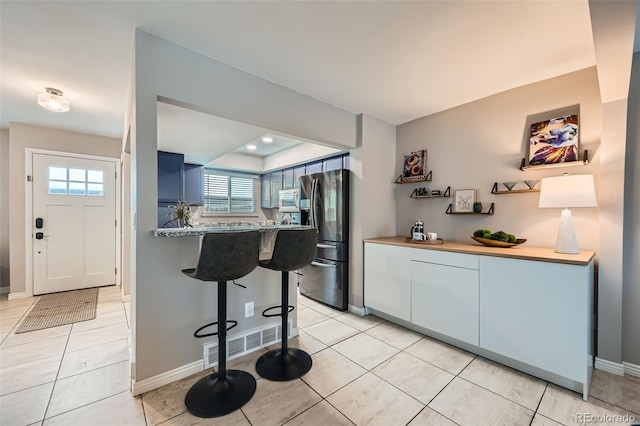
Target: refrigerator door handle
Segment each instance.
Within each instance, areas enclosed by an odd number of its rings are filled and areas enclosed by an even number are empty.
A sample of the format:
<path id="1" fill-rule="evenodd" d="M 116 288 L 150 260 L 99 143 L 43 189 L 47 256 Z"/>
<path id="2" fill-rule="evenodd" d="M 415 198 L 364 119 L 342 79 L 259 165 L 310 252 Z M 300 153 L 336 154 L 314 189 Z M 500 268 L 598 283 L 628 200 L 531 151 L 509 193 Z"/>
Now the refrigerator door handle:
<path id="1" fill-rule="evenodd" d="M 337 245 L 323 244 L 318 243 L 317 246 L 318 248 L 333 249 L 337 249 Z"/>
<path id="2" fill-rule="evenodd" d="M 326 264 L 313 261 L 312 260 L 311 265 L 327 268 L 336 268 L 336 266 L 335 264 L 331 265 L 332 264 Z"/>

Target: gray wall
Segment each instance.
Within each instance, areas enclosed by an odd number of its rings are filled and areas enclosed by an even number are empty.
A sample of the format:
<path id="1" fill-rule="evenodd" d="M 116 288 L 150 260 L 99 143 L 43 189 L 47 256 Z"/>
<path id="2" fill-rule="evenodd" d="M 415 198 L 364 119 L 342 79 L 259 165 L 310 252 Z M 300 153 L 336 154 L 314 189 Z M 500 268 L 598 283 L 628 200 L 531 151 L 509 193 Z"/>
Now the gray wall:
<path id="1" fill-rule="evenodd" d="M 640 192 L 638 186 L 640 182 L 640 131 L 638 127 L 640 122 L 640 53 L 635 53 L 633 61 L 631 83 L 628 101 L 625 185 L 624 195 L 625 199 L 624 224 L 623 295 L 622 301 L 623 307 L 622 329 L 623 333 L 623 361 L 640 366 L 640 309 L 637 308 L 640 304 Z"/>
<path id="2" fill-rule="evenodd" d="M 11 293 L 20 293 L 25 291 L 25 260 L 26 236 L 24 208 L 25 204 L 25 148 L 31 148 L 118 158 L 120 157 L 121 141 L 117 139 L 31 125 L 11 122 L 10 126 L 9 173 L 9 201 L 11 206 L 18 206 L 9 211 L 10 235 L 10 273 Z"/>
<path id="3" fill-rule="evenodd" d="M 572 174 L 594 174 L 599 194 L 599 149 L 601 126 L 601 106 L 595 67 L 511 90 L 398 126 L 396 162 L 396 175 L 400 175 L 404 153 L 428 148 L 428 169 L 433 171 L 433 182 L 396 185 L 397 230 L 400 235 L 409 235 L 410 228 L 416 219 L 425 221 L 426 231 L 437 232 L 443 239 L 474 243 L 470 238 L 475 229 L 488 228 L 494 231 L 502 230 L 527 239 L 527 246 L 554 247 L 559 221 L 560 209 L 538 209 L 538 193 L 503 195 L 492 195 L 491 189 L 494 182 L 519 181 L 559 175 L 565 172 Z M 573 105 L 580 105 L 580 150 L 589 149 L 591 160 L 589 165 L 574 168 L 537 170 L 523 172 L 519 170 L 520 161 L 528 152 L 528 129 L 530 123 L 545 118 L 544 113 Z M 495 215 L 459 216 L 444 214 L 453 198 L 409 199 L 411 192 L 418 187 L 443 190 L 450 185 L 453 193 L 457 189 L 476 189 L 478 198 L 487 209 L 491 202 L 495 202 Z M 598 208 L 571 210 L 580 248 L 597 251 L 598 247 Z M 527 188 L 521 182 L 517 188 Z"/>
<path id="4" fill-rule="evenodd" d="M 157 163 L 156 158 L 157 98 L 175 100 L 182 105 L 230 119 L 270 129 L 274 131 L 347 149 L 356 146 L 356 117 L 352 114 L 244 72 L 139 30 L 136 33 L 131 136 L 131 206 L 136 228 L 131 237 L 131 273 L 132 325 L 135 364 L 133 368 L 135 380 L 140 381 L 196 361 L 202 357 L 202 343 L 193 338 L 192 332 L 215 316 L 215 286 L 199 285 L 181 274 L 180 270 L 195 263 L 198 252 L 197 238 L 153 238 L 150 232 L 157 227 Z M 242 318 L 242 306 L 229 306 L 229 318 Z M 243 290 L 243 297 L 261 297 L 258 289 Z M 240 324 L 234 331 L 242 331 L 244 325 Z"/>
<path id="5" fill-rule="evenodd" d="M 394 196 L 395 165 L 391 159 L 395 156 L 396 136 L 396 126 L 363 114 L 358 116 L 358 147 L 350 151 L 351 188 L 350 197 L 350 229 L 351 243 L 349 257 L 350 264 L 349 279 L 350 292 L 349 303 L 357 307 L 364 307 L 363 260 L 363 246 L 362 239 L 393 235 L 396 233 L 395 224 L 396 210 Z"/>
<path id="6" fill-rule="evenodd" d="M 4 291 L 8 292 L 9 288 L 9 218 L 9 129 L 0 129 L 0 286 Z"/>

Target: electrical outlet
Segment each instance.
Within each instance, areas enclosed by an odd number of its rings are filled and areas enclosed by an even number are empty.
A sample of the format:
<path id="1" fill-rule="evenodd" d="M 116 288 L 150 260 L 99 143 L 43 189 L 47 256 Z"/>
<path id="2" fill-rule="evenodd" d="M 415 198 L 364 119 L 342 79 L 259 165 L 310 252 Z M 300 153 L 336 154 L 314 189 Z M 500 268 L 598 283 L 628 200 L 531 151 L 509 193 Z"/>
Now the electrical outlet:
<path id="1" fill-rule="evenodd" d="M 254 302 L 249 302 L 245 303 L 245 318 L 252 317 L 254 314 Z"/>

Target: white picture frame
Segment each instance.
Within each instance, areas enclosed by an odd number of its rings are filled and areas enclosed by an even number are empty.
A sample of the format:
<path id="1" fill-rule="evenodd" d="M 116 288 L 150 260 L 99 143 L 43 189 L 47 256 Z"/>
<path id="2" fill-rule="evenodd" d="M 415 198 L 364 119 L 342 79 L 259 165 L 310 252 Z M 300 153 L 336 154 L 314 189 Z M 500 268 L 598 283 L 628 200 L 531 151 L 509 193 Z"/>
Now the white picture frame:
<path id="1" fill-rule="evenodd" d="M 476 189 L 466 189 L 464 190 L 456 190 L 454 194 L 454 212 L 461 213 L 473 213 L 473 207 L 476 197 Z"/>

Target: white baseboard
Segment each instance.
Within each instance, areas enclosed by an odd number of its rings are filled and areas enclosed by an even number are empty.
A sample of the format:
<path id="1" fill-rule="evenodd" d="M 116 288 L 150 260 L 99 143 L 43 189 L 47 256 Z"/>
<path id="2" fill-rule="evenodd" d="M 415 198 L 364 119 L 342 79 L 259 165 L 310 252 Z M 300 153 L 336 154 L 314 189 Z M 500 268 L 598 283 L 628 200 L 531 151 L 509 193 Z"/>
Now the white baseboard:
<path id="1" fill-rule="evenodd" d="M 9 294 L 10 292 L 10 287 L 0 287 L 0 294 Z"/>
<path id="2" fill-rule="evenodd" d="M 360 307 L 353 305 L 349 304 L 348 307 L 348 311 L 355 314 L 362 316 L 366 316 L 370 313 L 367 307 Z"/>
<path id="3" fill-rule="evenodd" d="M 165 385 L 184 378 L 204 370 L 204 360 L 201 359 L 191 363 L 152 377 L 138 381 L 132 381 L 132 393 L 134 397 L 141 394 L 158 388 Z"/>
<path id="4" fill-rule="evenodd" d="M 630 363 L 624 362 L 623 363 L 625 375 L 628 375 L 640 378 L 640 365 L 635 365 Z"/>
<path id="5" fill-rule="evenodd" d="M 29 297 L 26 292 L 15 292 L 13 293 L 9 293 L 8 298 L 8 300 L 12 300 L 21 299 Z"/>
<path id="6" fill-rule="evenodd" d="M 640 365 L 631 364 L 627 362 L 617 363 L 602 359 L 596 357 L 595 364 L 595 368 L 600 370 L 605 371 L 621 376 L 630 375 L 628 376 L 640 377 Z"/>

